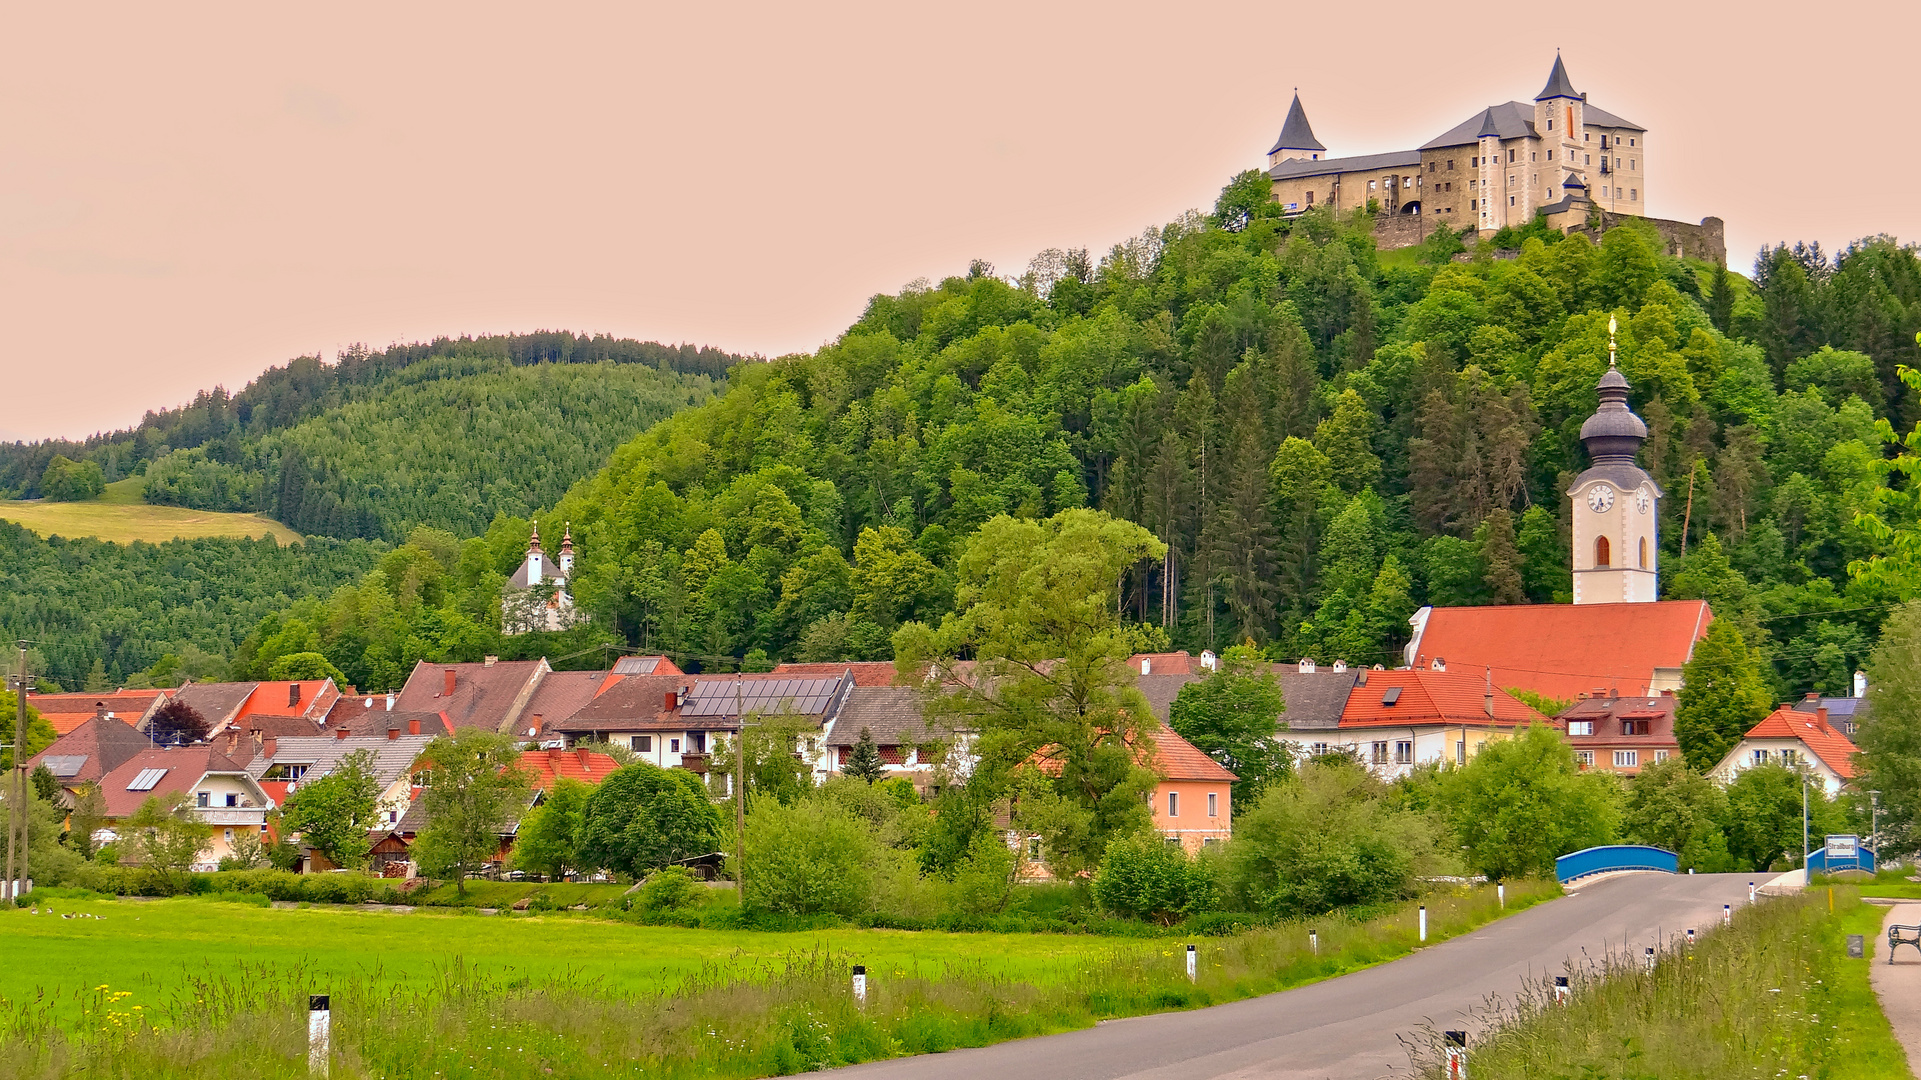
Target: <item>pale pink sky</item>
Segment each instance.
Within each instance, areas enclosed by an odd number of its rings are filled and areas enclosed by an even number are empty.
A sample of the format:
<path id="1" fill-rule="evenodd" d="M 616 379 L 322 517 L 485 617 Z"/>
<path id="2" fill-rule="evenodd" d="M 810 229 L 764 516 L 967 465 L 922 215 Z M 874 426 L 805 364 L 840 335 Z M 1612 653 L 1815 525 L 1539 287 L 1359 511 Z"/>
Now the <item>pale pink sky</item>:
<path id="1" fill-rule="evenodd" d="M 8 56 L 0 77 L 0 299 L 6 343 L 0 437 L 74 436 L 127 424 L 217 382 L 232 388 L 293 355 L 452 334 L 562 328 L 774 354 L 814 348 L 846 328 L 871 293 L 963 270 L 977 256 L 1015 274 L 1043 247 L 1106 246 L 1212 199 L 1229 174 L 1261 164 L 1297 85 L 1320 139 L 1337 155 L 1409 148 L 1499 101 L 1532 99 L 1561 46 L 1574 84 L 1599 106 L 1650 128 L 1651 210 L 1662 217 L 1726 219 L 1733 264 L 1745 270 L 1762 241 L 1818 238 L 1828 248 L 1875 231 L 1921 240 L 1920 156 L 1911 83 L 1921 4 L 1589 2 L 1500 9 L 1482 30 L 1460 5 L 1243 3 L 729 4 L 23 5 L 7 17 Z"/>

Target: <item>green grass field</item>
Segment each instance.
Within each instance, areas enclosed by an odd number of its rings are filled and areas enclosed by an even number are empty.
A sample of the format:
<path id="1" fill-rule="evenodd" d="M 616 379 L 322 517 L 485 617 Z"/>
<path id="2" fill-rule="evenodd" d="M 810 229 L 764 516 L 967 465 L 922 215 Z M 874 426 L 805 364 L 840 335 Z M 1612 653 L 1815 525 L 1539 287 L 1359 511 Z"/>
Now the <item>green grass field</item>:
<path id="1" fill-rule="evenodd" d="M 137 487 L 129 501 L 127 484 L 139 484 L 139 477 L 109 485 L 107 493 L 100 499 L 81 502 L 0 501 L 0 519 L 11 520 L 42 536 L 89 537 L 120 543 L 143 541 L 158 543 L 177 538 L 272 536 L 283 545 L 301 542 L 300 534 L 280 523 L 258 515 L 214 512 L 139 503 Z"/>
<path id="2" fill-rule="evenodd" d="M 43 991 L 59 996 L 102 985 L 135 992 L 134 1002 L 171 993 L 191 976 L 239 976 L 244 966 L 306 969 L 317 988 L 331 975 L 374 978 L 403 986 L 429 985 L 455 958 L 502 978 L 602 980 L 611 990 L 628 993 L 669 991 L 710 963 L 749 968 L 759 963 L 782 964 L 793 955 L 821 951 L 881 970 L 919 973 L 927 978 L 988 964 L 996 975 L 1042 985 L 1070 978 L 1088 961 L 1111 957 L 1118 949 L 1176 948 L 1095 937 L 1047 937 L 851 929 L 780 933 L 639 926 L 567 915 L 501 917 L 424 908 L 408 913 L 325 907 L 292 910 L 181 896 L 163 900 L 50 900 L 55 911 L 98 917 L 69 919 L 24 911 L 0 911 L 0 997 L 21 1002 Z"/>

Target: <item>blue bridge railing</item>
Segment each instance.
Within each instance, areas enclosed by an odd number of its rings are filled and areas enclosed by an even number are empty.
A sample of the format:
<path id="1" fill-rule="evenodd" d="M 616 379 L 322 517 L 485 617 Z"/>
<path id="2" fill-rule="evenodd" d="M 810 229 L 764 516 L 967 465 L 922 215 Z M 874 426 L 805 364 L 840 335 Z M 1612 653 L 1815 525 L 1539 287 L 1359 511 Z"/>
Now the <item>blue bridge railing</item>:
<path id="1" fill-rule="evenodd" d="M 1842 856 L 1830 860 L 1825 849 L 1818 848 L 1811 853 L 1807 860 L 1807 867 L 1810 874 L 1823 874 L 1846 870 L 1860 870 L 1872 873 L 1876 871 L 1875 852 L 1864 847 L 1857 847 L 1853 857 Z"/>
<path id="2" fill-rule="evenodd" d="M 1556 861 L 1556 877 L 1563 884 L 1592 875 L 1614 871 L 1637 870 L 1676 873 L 1678 869 L 1678 856 L 1673 852 L 1653 846 L 1637 845 L 1609 845 L 1588 848 L 1559 857 Z"/>

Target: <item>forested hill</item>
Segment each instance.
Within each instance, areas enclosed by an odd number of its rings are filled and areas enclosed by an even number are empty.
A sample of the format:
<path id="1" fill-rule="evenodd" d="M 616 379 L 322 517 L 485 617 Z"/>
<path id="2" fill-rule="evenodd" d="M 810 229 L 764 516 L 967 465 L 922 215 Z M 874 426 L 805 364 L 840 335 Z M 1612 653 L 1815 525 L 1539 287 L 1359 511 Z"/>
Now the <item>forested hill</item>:
<path id="1" fill-rule="evenodd" d="M 182 408 L 149 414 L 138 427 L 78 443 L 57 441 L 0 446 L 0 485 L 17 497 L 39 497 L 48 464 L 58 455 L 97 465 L 105 482 L 145 473 L 147 502 L 201 509 L 265 513 L 306 534 L 395 539 L 419 523 L 473 536 L 499 512 L 521 514 L 557 498 L 569 483 L 600 465 L 613 447 L 676 409 L 706 399 L 714 379 L 741 358 L 717 350 L 545 332 L 533 335 L 448 339 L 372 352 L 356 346 L 330 365 L 308 356 L 269 370 L 236 395 L 216 387 Z"/>
<path id="2" fill-rule="evenodd" d="M 541 519 L 548 529 L 569 518 L 582 542 L 580 600 L 631 639 L 717 667 L 753 653 L 813 660 L 886 656 L 892 628 L 953 604 L 951 569 L 961 541 L 991 514 L 1042 515 L 1087 503 L 1145 524 L 1173 548 L 1168 564 L 1138 566 L 1123 584 L 1127 611 L 1190 650 L 1255 639 L 1276 654 L 1394 663 L 1416 605 L 1563 600 L 1569 592 L 1564 489 L 1586 462 L 1577 435 L 1607 361 L 1608 318 L 1618 317 L 1620 362 L 1651 435 L 1641 460 L 1664 487 L 1661 570 L 1667 596 L 1707 598 L 1772 660 L 1777 689 L 1842 691 L 1876 633 L 1888 599 L 1849 579 L 1847 564 L 1872 550 L 1854 518 L 1879 492 L 1877 415 L 1912 421 L 1918 403 L 1895 376 L 1921 323 L 1921 266 L 1914 249 L 1884 237 L 1859 242 L 1830 262 L 1816 246 L 1764 250 L 1753 280 L 1661 255 L 1656 236 L 1628 226 L 1595 243 L 1531 227 L 1451 262 L 1460 242 L 1442 232 L 1418 251 L 1378 255 L 1365 220 L 1340 221 L 1323 211 L 1281 221 L 1245 177 L 1225 190 L 1213 216 L 1194 215 L 1090 259 L 1085 252 L 1047 252 L 1017 281 L 977 264 L 966 276 L 875 298 L 843 338 L 815 354 L 736 369 L 724 397 L 673 417 L 625 446 Z"/>

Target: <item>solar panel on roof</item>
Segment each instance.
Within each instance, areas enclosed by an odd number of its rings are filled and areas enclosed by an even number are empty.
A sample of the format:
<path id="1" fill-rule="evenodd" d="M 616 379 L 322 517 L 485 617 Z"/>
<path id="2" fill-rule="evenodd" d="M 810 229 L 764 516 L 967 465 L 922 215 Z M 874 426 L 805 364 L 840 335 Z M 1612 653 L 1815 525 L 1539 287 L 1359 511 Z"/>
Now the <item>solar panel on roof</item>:
<path id="1" fill-rule="evenodd" d="M 127 791 L 147 791 L 155 787 L 169 770 L 165 768 L 148 768 L 141 771 L 127 784 Z"/>
<path id="2" fill-rule="evenodd" d="M 832 701 L 840 679 L 808 679 L 744 680 L 739 683 L 725 679 L 696 681 L 680 708 L 683 716 L 734 716 L 740 713 L 769 712 L 786 709 L 796 713 L 807 714 L 824 712 Z"/>
<path id="3" fill-rule="evenodd" d="M 77 775 L 86 761 L 86 755 L 49 755 L 41 758 L 41 763 L 57 778 L 68 778 Z"/>
<path id="4" fill-rule="evenodd" d="M 1382 706 L 1391 706 L 1397 703 L 1401 693 L 1401 687 L 1396 686 L 1387 688 L 1382 695 Z"/>
<path id="5" fill-rule="evenodd" d="M 616 661 L 612 670 L 614 674 L 629 675 L 648 675 L 653 674 L 659 663 L 659 657 L 630 657 L 621 657 Z"/>

